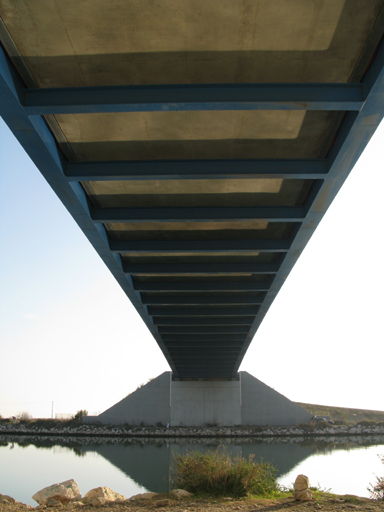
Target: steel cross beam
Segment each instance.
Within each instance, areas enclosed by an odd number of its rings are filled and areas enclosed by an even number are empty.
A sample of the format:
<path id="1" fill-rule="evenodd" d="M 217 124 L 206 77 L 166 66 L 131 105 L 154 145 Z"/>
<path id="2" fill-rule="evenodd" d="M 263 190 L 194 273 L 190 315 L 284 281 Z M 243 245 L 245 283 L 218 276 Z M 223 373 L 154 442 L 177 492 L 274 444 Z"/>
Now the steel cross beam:
<path id="1" fill-rule="evenodd" d="M 246 295 L 216 296 L 194 294 L 192 295 L 168 295 L 158 294 L 160 295 L 147 297 L 147 296 L 142 297 L 143 304 L 148 305 L 168 306 L 169 305 L 232 305 L 236 304 L 241 305 L 261 305 L 265 297 L 265 294 L 260 294 L 256 296 L 250 295 Z"/>
<path id="2" fill-rule="evenodd" d="M 126 274 L 133 275 L 154 275 L 191 274 L 201 274 L 205 275 L 226 274 L 276 274 L 280 267 L 279 263 L 190 263 L 129 263 L 123 261 L 123 269 Z"/>
<path id="3" fill-rule="evenodd" d="M 305 217 L 305 209 L 301 206 L 291 206 L 289 207 L 238 207 L 216 208 L 212 207 L 176 208 L 94 208 L 91 209 L 91 216 L 94 221 L 103 223 L 112 222 L 118 223 L 129 222 L 198 222 L 225 221 L 234 220 L 238 221 L 245 220 L 263 220 L 269 222 L 295 222 L 302 221 Z"/>
<path id="4" fill-rule="evenodd" d="M 153 317 L 154 324 L 158 326 L 197 326 L 216 325 L 220 327 L 223 326 L 231 326 L 235 325 L 242 326 L 247 326 L 251 327 L 254 321 L 254 316 L 240 316 L 242 317 L 231 316 L 201 317 L 197 318 L 193 317 L 185 317 L 180 316 L 176 317 Z"/>
<path id="5" fill-rule="evenodd" d="M 245 339 L 245 334 L 189 334 L 191 333 L 182 335 L 178 334 L 163 334 L 163 338 L 168 347 L 171 343 L 175 344 L 176 343 L 181 345 L 185 343 L 193 343 L 194 345 L 198 344 L 204 346 L 212 344 L 216 346 L 217 343 L 222 342 L 230 342 L 229 345 L 238 345 Z"/>
<path id="6" fill-rule="evenodd" d="M 209 346 L 220 347 L 222 343 L 224 346 L 237 347 L 241 347 L 246 336 L 245 334 L 194 334 L 185 335 L 176 334 L 172 335 L 163 335 L 167 347 L 174 346 L 199 346 L 204 347 Z"/>
<path id="7" fill-rule="evenodd" d="M 158 328 L 158 331 L 165 337 L 168 335 L 175 335 L 183 339 L 185 335 L 195 336 L 193 335 L 198 334 L 200 337 L 206 334 L 213 335 L 217 334 L 218 335 L 224 334 L 225 335 L 233 335 L 242 334 L 242 340 L 249 331 L 246 327 L 232 326 L 233 327 L 227 326 L 222 327 L 218 326 L 214 327 L 210 326 L 193 326 L 189 327 L 175 326 L 163 326 Z"/>
<path id="8" fill-rule="evenodd" d="M 69 181 L 105 181 L 136 180 L 207 179 L 324 179 L 327 174 L 327 168 L 325 159 L 283 159 L 279 160 L 239 159 L 237 160 L 175 160 L 141 161 L 95 162 L 68 162 L 65 167 L 65 174 Z"/>
<path id="9" fill-rule="evenodd" d="M 243 307 L 239 306 L 231 307 L 215 307 L 211 306 L 201 307 L 182 307 L 166 306 L 162 307 L 158 306 L 148 306 L 148 313 L 152 316 L 156 316 L 173 317 L 178 316 L 187 317 L 191 316 L 196 317 L 211 317 L 232 315 L 243 316 L 256 315 L 259 309 L 259 306 L 249 306 Z"/>
<path id="10" fill-rule="evenodd" d="M 182 282 L 170 281 L 163 282 L 151 281 L 139 282 L 135 280 L 133 282 L 133 286 L 136 291 L 171 291 L 176 292 L 180 291 L 184 292 L 207 291 L 268 291 L 271 287 L 273 275 L 270 275 L 268 280 L 260 281 L 253 280 L 243 281 L 232 281 L 228 280 L 218 281 L 198 281 L 197 279 L 192 281 L 180 281 Z"/>
<path id="11" fill-rule="evenodd" d="M 65 88 L 23 89 L 19 96 L 20 102 L 28 115 L 72 114 L 79 113 L 110 113 L 127 112 L 232 110 L 326 110 L 337 111 L 360 110 L 365 101 L 364 88 L 359 84 L 216 84 L 206 85 L 157 85 Z"/>
<path id="12" fill-rule="evenodd" d="M 247 251 L 262 252 L 287 252 L 291 246 L 292 240 L 288 238 L 286 239 L 272 239 L 222 240 L 124 240 L 110 240 L 109 245 L 111 252 L 124 254 L 126 255 L 131 254 L 162 253 L 166 254 L 175 252 L 188 254 L 199 253 L 224 252 L 229 253 L 242 253 Z"/>

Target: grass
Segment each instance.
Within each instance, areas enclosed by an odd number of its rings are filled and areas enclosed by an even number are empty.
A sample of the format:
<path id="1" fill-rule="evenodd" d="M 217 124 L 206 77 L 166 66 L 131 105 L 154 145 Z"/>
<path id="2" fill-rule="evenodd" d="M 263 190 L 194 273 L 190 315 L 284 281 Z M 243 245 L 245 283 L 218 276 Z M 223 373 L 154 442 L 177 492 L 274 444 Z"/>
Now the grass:
<path id="1" fill-rule="evenodd" d="M 224 449 L 219 448 L 215 451 L 208 452 L 204 454 L 196 451 L 186 453 L 185 455 L 173 454 L 173 474 L 172 483 L 174 488 L 181 488 L 198 495 L 204 495 L 232 497 L 256 496 L 261 497 L 272 497 L 278 493 L 278 487 L 276 479 L 277 470 L 271 465 L 262 461 L 258 463 L 253 462 L 254 456 L 250 455 L 248 459 L 241 457 L 232 458 Z"/>
<path id="2" fill-rule="evenodd" d="M 338 407 L 301 403 L 297 402 L 297 404 L 315 416 L 329 415 L 336 424 L 348 424 L 353 425 L 358 424 L 368 426 L 373 426 L 376 424 L 382 424 L 384 421 L 384 411 L 378 411 L 361 409 L 357 409 Z"/>

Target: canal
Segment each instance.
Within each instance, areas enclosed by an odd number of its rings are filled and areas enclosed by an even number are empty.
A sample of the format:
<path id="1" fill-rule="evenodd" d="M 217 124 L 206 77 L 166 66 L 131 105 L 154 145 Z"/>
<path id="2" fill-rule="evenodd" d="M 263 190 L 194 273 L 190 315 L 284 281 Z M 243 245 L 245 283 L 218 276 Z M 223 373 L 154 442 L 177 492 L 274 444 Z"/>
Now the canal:
<path id="1" fill-rule="evenodd" d="M 255 462 L 261 459 L 274 465 L 278 471 L 278 483 L 289 488 L 298 474 L 305 474 L 309 477 L 311 486 L 317 486 L 338 494 L 352 494 L 369 497 L 368 484 L 375 481 L 375 475 L 383 475 L 384 467 L 377 456 L 384 453 L 384 436 L 309 437 L 305 438 L 290 437 L 265 439 L 247 438 L 181 438 L 176 439 L 146 438 L 101 438 L 14 436 L 1 435 L 0 440 L 0 492 L 11 496 L 21 502 L 37 506 L 31 496 L 43 487 L 73 478 L 78 484 L 82 495 L 92 488 L 106 486 L 127 497 L 144 491 L 165 492 L 170 486 L 172 454 L 195 450 L 203 452 L 225 447 L 232 456 L 255 454 Z"/>

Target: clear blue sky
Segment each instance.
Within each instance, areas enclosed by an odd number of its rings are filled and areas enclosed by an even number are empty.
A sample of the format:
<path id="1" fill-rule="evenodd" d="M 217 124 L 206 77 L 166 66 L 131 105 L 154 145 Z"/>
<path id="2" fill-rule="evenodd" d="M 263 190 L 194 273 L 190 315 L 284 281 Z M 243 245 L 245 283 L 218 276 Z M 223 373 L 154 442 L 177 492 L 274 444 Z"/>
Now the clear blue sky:
<path id="1" fill-rule="evenodd" d="M 27 411 L 35 417 L 50 417 L 53 400 L 54 412 L 73 413 L 83 407 L 91 413 L 105 410 L 131 392 L 141 383 L 169 369 L 164 357 L 133 307 L 78 227 L 0 119 L 0 414 L 5 417 Z M 287 280 L 255 337 L 241 367 L 292 400 L 319 404 L 384 410 L 383 377 L 384 344 L 382 291 L 384 287 L 383 254 L 384 124 L 377 132 L 331 207 Z"/>

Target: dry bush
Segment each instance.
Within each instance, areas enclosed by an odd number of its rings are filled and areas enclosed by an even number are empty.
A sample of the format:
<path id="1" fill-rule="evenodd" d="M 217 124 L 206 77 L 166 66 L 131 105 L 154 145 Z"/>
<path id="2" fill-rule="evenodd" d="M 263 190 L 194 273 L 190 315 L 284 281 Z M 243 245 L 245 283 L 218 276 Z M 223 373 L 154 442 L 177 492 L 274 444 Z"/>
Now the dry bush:
<path id="1" fill-rule="evenodd" d="M 172 483 L 175 488 L 180 488 L 199 495 L 205 495 L 241 497 L 246 495 L 265 496 L 272 496 L 279 490 L 275 479 L 277 471 L 273 466 L 267 463 L 253 463 L 254 455 L 250 455 L 248 459 L 241 457 L 232 458 L 223 448 L 218 450 L 204 454 L 196 451 L 186 453 L 185 455 L 173 454 L 173 474 Z"/>

